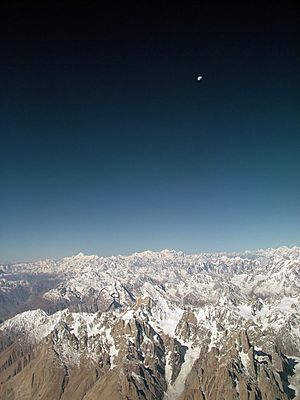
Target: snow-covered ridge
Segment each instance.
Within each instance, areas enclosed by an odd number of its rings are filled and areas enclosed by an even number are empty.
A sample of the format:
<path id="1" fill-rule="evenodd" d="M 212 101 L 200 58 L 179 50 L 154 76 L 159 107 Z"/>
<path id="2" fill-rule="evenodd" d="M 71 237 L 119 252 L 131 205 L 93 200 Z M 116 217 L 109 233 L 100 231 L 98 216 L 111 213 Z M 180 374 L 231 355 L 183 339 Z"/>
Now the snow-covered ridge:
<path id="1" fill-rule="evenodd" d="M 109 256 L 89 255 L 80 251 L 73 255 L 67 256 L 57 260 L 51 259 L 46 259 L 30 262 L 21 262 L 9 265 L 12 266 L 37 265 L 52 265 L 56 263 L 64 261 L 79 260 L 85 261 L 92 260 L 118 260 L 125 259 L 123 260 L 144 259 L 159 259 L 172 257 L 200 259 L 222 259 L 240 258 L 242 259 L 262 257 L 276 257 L 281 256 L 294 257 L 298 259 L 300 258 L 300 247 L 296 246 L 290 247 L 282 246 L 277 248 L 271 248 L 255 250 L 248 250 L 240 252 L 208 252 L 188 254 L 181 251 L 166 249 L 159 251 L 147 250 L 126 255 L 115 255 Z M 5 266 L 0 264 L 3 268 Z"/>
<path id="2" fill-rule="evenodd" d="M 151 263 L 155 266 L 162 263 L 166 265 L 171 264 L 176 267 L 199 266 L 199 267 L 207 265 L 218 272 L 220 272 L 218 267 L 222 266 L 233 267 L 237 265 L 241 268 L 259 263 L 261 265 L 270 264 L 270 262 L 282 260 L 289 261 L 300 261 L 300 247 L 280 247 L 276 249 L 257 250 L 252 252 L 248 251 L 240 253 L 202 253 L 189 255 L 182 252 L 173 250 L 151 251 L 149 250 L 125 256 L 120 255 L 116 256 L 106 257 L 94 255 L 86 255 L 81 252 L 72 256 L 65 257 L 59 260 L 44 260 L 33 262 L 12 264 L 0 266 L 5 271 L 26 271 L 45 272 L 49 273 L 54 272 L 64 272 L 76 267 L 81 268 L 85 268 L 89 267 L 93 268 L 106 267 L 117 265 L 132 267 L 142 266 Z"/>
<path id="3" fill-rule="evenodd" d="M 124 306 L 132 304 L 138 296 L 143 294 L 143 285 L 147 283 L 163 292 L 168 299 L 181 306 L 208 303 L 217 304 L 224 296 L 228 301 L 237 305 L 251 303 L 253 299 L 258 298 L 285 296 L 294 297 L 300 293 L 300 247 L 281 247 L 277 249 L 259 250 L 255 252 L 233 253 L 206 253 L 189 255 L 176 250 L 164 250 L 159 252 L 147 251 L 124 256 L 100 257 L 96 255 L 85 255 L 81 253 L 58 260 L 44 260 L 32 263 L 20 263 L 3 267 L 0 283 L 0 291 L 9 298 L 10 294 L 18 294 L 21 288 L 30 289 L 30 280 L 41 276 L 41 295 L 47 302 L 60 303 L 59 308 L 67 307 L 73 304 L 80 310 L 85 311 L 106 310 L 111 306 Z M 44 290 L 43 281 L 50 278 L 49 288 Z M 28 280 L 24 280 L 24 273 Z M 92 299 L 93 306 L 90 305 Z"/>

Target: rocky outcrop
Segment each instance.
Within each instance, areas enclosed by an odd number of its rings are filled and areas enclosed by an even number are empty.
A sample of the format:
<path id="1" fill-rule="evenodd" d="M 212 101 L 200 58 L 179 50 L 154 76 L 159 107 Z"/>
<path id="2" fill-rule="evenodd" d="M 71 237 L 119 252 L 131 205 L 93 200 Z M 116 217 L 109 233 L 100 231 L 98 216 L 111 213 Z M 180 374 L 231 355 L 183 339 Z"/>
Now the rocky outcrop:
<path id="1" fill-rule="evenodd" d="M 276 353 L 277 359 L 277 364 L 272 364 L 272 355 L 261 352 L 257 352 L 250 344 L 246 331 L 242 330 L 238 334 L 228 338 L 222 347 L 218 349 L 215 348 L 206 354 L 201 353 L 186 381 L 184 394 L 179 398 L 182 400 L 194 399 L 217 400 L 235 400 L 262 399 L 269 400 L 273 399 L 288 400 L 288 397 L 284 390 L 283 383 L 280 376 L 282 366 L 282 359 L 280 354 Z"/>
<path id="2" fill-rule="evenodd" d="M 159 329 L 150 313 L 155 311 L 148 304 L 155 304 L 151 299 L 139 300 L 139 305 L 134 312 L 120 313 L 79 315 L 65 311 L 46 322 L 53 325 L 53 318 L 56 322 L 43 339 L 37 337 L 25 336 L 17 332 L 15 326 L 11 326 L 15 333 L 12 341 L 2 340 L 2 351 L 0 355 L 0 398 L 17 400 L 30 399 L 86 399 L 135 399 L 226 400 L 272 399 L 288 400 L 289 386 L 288 377 L 294 373 L 288 360 L 276 347 L 274 342 L 271 354 L 256 348 L 250 339 L 246 329 L 224 333 L 221 342 L 209 345 L 212 334 L 208 332 L 206 337 L 198 336 L 204 332 L 198 329 L 199 323 L 195 313 L 190 310 L 184 311 L 178 322 L 173 337 Z M 2 337 L 8 334 L 9 327 L 1 333 Z M 36 321 L 45 316 L 41 314 L 33 319 Z"/>

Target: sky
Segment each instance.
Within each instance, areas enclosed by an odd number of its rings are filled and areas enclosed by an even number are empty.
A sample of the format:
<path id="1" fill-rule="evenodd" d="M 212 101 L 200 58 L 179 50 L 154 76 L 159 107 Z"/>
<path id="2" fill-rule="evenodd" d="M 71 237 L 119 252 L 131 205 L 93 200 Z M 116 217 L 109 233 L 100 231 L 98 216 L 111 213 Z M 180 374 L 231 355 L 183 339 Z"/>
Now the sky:
<path id="1" fill-rule="evenodd" d="M 204 6 L 200 2 L 177 4 L 148 2 L 124 3 L 101 6 L 64 7 L 53 4 L 47 7 L 7 6 L 1 14 L 0 117 L 0 263 L 60 257 L 79 252 L 102 255 L 125 254 L 145 250 L 175 249 L 187 252 L 236 251 L 259 248 L 300 245 L 300 89 L 299 12 L 287 2 L 267 8 L 246 5 Z"/>

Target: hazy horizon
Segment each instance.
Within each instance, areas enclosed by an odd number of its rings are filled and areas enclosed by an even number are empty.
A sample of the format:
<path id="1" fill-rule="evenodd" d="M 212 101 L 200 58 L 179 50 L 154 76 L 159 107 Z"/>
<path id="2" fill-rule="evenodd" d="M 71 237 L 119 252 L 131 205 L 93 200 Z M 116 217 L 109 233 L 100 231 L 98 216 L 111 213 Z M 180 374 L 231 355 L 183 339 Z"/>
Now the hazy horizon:
<path id="1" fill-rule="evenodd" d="M 81 253 L 85 256 L 112 257 L 122 256 L 125 257 L 130 256 L 136 253 L 139 254 L 146 252 L 160 253 L 164 251 L 169 251 L 182 252 L 187 255 L 208 254 L 241 254 L 249 252 L 255 252 L 261 250 L 288 248 L 290 249 L 295 248 L 299 248 L 300 244 L 298 243 L 291 245 L 286 245 L 284 244 L 276 246 L 263 247 L 251 248 L 235 250 L 206 250 L 204 249 L 200 251 L 195 250 L 185 251 L 179 248 L 150 248 L 140 249 L 122 253 L 120 252 L 103 254 L 100 249 L 100 252 L 93 251 L 87 252 L 80 250 L 75 250 L 71 253 L 67 254 L 61 254 L 57 256 L 49 256 L 37 258 L 29 259 L 20 259 L 0 261 L 0 264 L 5 265 L 3 264 L 26 263 L 35 262 L 48 259 L 55 260 L 59 260 L 63 258 L 71 257 L 75 257 Z"/>

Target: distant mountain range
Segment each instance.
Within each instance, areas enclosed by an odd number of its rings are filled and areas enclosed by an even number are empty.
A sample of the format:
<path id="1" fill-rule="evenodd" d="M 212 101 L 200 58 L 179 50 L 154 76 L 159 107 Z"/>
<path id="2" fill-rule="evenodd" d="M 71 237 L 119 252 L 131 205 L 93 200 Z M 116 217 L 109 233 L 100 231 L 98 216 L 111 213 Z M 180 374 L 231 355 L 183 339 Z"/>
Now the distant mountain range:
<path id="1" fill-rule="evenodd" d="M 138 400 L 277 400 L 300 399 L 300 247 L 281 247 L 242 253 L 197 254 L 189 255 L 171 250 L 157 252 L 147 251 L 126 256 L 101 257 L 82 253 L 59 260 L 49 260 L 0 266 L 0 338 L 0 398 L 4 400 L 70 400 Z"/>

